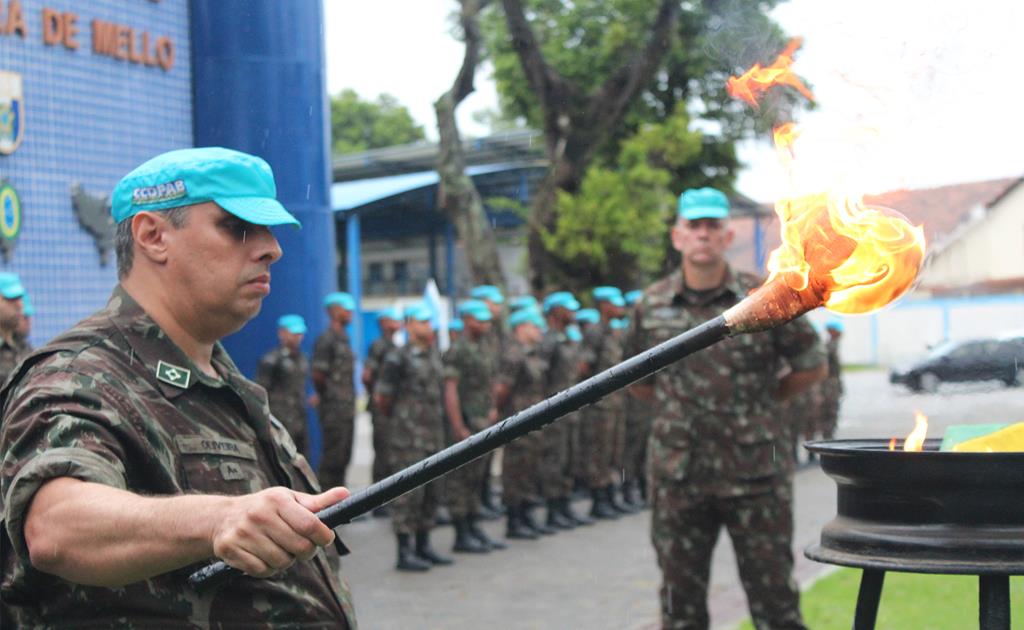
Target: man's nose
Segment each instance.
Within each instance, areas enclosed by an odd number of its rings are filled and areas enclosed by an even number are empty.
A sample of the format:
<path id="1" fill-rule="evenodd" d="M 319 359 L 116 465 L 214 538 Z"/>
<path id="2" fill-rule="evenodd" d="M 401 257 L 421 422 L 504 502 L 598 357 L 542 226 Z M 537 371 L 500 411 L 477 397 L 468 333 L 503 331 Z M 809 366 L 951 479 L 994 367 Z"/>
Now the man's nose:
<path id="1" fill-rule="evenodd" d="M 255 256 L 258 260 L 270 263 L 276 262 L 284 254 L 277 239 L 269 227 L 261 227 L 249 233 Z"/>

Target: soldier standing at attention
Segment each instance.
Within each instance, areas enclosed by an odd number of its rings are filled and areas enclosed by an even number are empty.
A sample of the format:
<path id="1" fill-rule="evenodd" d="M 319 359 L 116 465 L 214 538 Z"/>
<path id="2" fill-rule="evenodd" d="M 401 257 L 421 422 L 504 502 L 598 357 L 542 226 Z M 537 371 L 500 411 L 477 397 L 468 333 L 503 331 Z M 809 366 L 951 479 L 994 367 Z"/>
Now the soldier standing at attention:
<path id="1" fill-rule="evenodd" d="M 484 343 L 491 328 L 492 315 L 484 301 L 468 300 L 460 305 L 458 310 L 464 325 L 464 332 L 444 356 L 444 402 L 453 442 L 458 442 L 489 427 L 496 419 L 490 412 L 492 408 L 493 366 L 492 358 L 486 355 Z M 477 523 L 477 513 L 480 507 L 480 486 L 485 482 L 485 458 L 478 458 L 447 475 L 447 498 L 456 534 L 453 551 L 469 553 L 485 553 L 491 550 L 505 548 L 504 543 L 491 539 Z"/>
<path id="2" fill-rule="evenodd" d="M 309 372 L 307 360 L 300 348 L 301 341 L 308 329 L 303 318 L 295 313 L 280 317 L 277 323 L 279 345 L 264 356 L 259 363 L 256 381 L 267 391 L 271 412 L 285 426 L 300 452 L 305 454 L 307 441 L 306 380 Z"/>
<path id="3" fill-rule="evenodd" d="M 385 357 L 375 389 L 376 408 L 388 418 L 392 440 L 389 446 L 389 456 L 396 471 L 405 468 L 438 451 L 443 446 L 442 363 L 434 343 L 435 335 L 431 325 L 432 311 L 425 303 L 406 308 L 406 328 L 408 340 L 404 346 L 394 349 Z M 392 524 L 397 540 L 397 569 L 401 571 L 426 571 L 433 565 L 451 565 L 452 559 L 435 553 L 430 543 L 430 531 L 434 524 L 434 515 L 437 504 L 437 481 L 405 493 L 392 502 Z"/>
<path id="4" fill-rule="evenodd" d="M 350 323 L 356 306 L 353 297 L 346 292 L 332 292 L 325 297 L 324 303 L 329 319 L 329 327 L 315 342 L 312 363 L 312 377 L 317 396 L 323 448 L 318 473 L 324 486 L 344 485 L 348 466 L 352 455 L 355 417 L 354 364 L 355 359 L 345 327 Z"/>
<path id="5" fill-rule="evenodd" d="M 508 332 L 505 326 L 503 307 L 505 303 L 505 298 L 500 288 L 494 285 L 478 285 L 470 290 L 470 297 L 485 302 L 492 315 L 493 319 L 490 333 L 483 339 L 487 355 L 492 363 L 492 371 L 495 369 L 508 344 Z M 479 512 L 482 518 L 489 520 L 500 518 L 502 511 L 502 506 L 497 499 L 498 495 L 493 491 L 491 473 L 495 451 L 482 457 L 485 474 L 479 490 L 481 499 Z"/>
<path id="6" fill-rule="evenodd" d="M 654 407 L 653 401 L 626 394 L 625 398 L 626 408 L 625 416 L 626 420 L 623 460 L 623 469 L 625 477 L 623 484 L 624 501 L 637 510 L 646 507 L 647 488 L 646 465 L 647 444 Z M 630 318 L 626 316 L 614 321 L 620 337 L 625 345 L 625 337 L 629 328 Z M 643 295 L 641 290 L 631 290 L 623 296 L 630 311 Z"/>
<path id="7" fill-rule="evenodd" d="M 373 396 L 377 377 L 384 358 L 389 351 L 395 347 L 393 337 L 401 328 L 401 314 L 397 308 L 392 307 L 379 311 L 377 318 L 381 335 L 373 341 L 369 347 L 361 378 L 367 394 L 367 409 L 371 418 L 374 459 L 372 467 L 372 481 L 377 482 L 394 472 L 388 463 L 387 446 L 390 442 L 390 435 L 387 418 L 377 411 L 373 401 Z M 386 516 L 388 512 L 387 506 L 374 509 L 374 516 Z"/>
<path id="8" fill-rule="evenodd" d="M 510 416 L 544 399 L 546 366 L 538 351 L 542 335 L 543 319 L 535 305 L 514 310 L 508 321 L 512 329 L 512 337 L 495 375 L 494 396 L 494 407 L 489 415 L 495 419 Z M 539 534 L 554 532 L 538 525 L 529 513 L 528 503 L 534 498 L 538 484 L 537 471 L 540 464 L 543 437 L 540 432 L 532 432 L 513 441 L 505 447 L 502 471 L 503 500 L 507 510 L 507 538 L 537 540 Z"/>
<path id="9" fill-rule="evenodd" d="M 792 578 L 792 487 L 787 468 L 788 433 L 775 402 L 807 388 L 825 375 L 824 356 L 814 330 L 803 317 L 771 330 L 728 339 L 660 371 L 632 389 L 641 396 L 657 396 L 657 408 L 650 439 L 650 472 L 653 507 L 651 536 L 662 572 L 661 602 L 662 626 L 667 630 L 708 628 L 707 593 L 712 550 L 723 525 L 731 537 L 754 625 L 759 628 L 804 630 L 797 587 Z M 672 245 L 683 254 L 681 268 L 648 288 L 633 314 L 628 345 L 631 355 L 662 342 L 724 312 L 760 284 L 760 278 L 732 270 L 723 256 L 735 236 L 728 223 L 729 205 L 724 194 L 713 188 L 684 191 L 679 201 L 679 218 L 671 233 Z M 778 377 L 783 364 L 792 368 L 787 376 Z"/>
<path id="10" fill-rule="evenodd" d="M 825 327 L 828 337 L 826 344 L 826 348 L 828 359 L 828 375 L 821 385 L 823 396 L 821 419 L 819 430 L 820 436 L 824 439 L 828 440 L 833 438 L 837 428 L 840 405 L 844 391 L 841 375 L 842 367 L 839 353 L 840 341 L 844 331 L 844 323 L 835 317 L 826 322 Z"/>
<path id="11" fill-rule="evenodd" d="M 464 325 L 461 319 L 454 319 L 448 323 L 448 331 L 450 347 L 460 338 L 464 330 Z"/>
<path id="12" fill-rule="evenodd" d="M 106 306 L 25 359 L 0 393 L 3 515 L 0 623 L 4 628 L 83 627 L 193 628 L 198 627 L 356 627 L 350 596 L 340 577 L 334 534 L 314 513 L 349 496 L 343 487 L 321 493 L 314 474 L 284 428 L 271 415 L 264 390 L 241 374 L 218 341 L 255 317 L 270 289 L 270 267 L 283 253 L 268 225 L 299 224 L 277 200 L 271 167 L 258 156 L 212 147 L 167 152 L 145 163 L 120 180 L 112 196 L 119 282 Z M 242 577 L 202 595 L 192 590 L 185 579 L 191 569 L 215 556 L 255 578 Z"/>
<path id="13" fill-rule="evenodd" d="M 23 298 L 25 291 L 18 276 L 12 273 L 0 272 L 0 384 L 4 381 L 17 365 L 19 361 L 25 353 L 18 331 L 23 315 Z"/>
<path id="14" fill-rule="evenodd" d="M 19 321 L 15 337 L 16 341 L 20 344 L 23 354 L 29 354 L 33 349 L 29 340 L 31 335 L 32 319 L 35 313 L 34 305 L 30 299 L 29 295 L 26 291 L 22 298 L 22 315 Z"/>

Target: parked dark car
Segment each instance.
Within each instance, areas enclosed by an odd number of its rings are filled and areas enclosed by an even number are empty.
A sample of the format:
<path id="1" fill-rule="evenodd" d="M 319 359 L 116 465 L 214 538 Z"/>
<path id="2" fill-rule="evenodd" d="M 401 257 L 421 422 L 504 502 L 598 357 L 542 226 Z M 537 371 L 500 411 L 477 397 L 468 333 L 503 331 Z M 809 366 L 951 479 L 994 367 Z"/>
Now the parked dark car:
<path id="1" fill-rule="evenodd" d="M 1024 385 L 1024 337 L 1008 337 L 1010 338 L 976 340 L 944 343 L 934 348 L 922 359 L 901 368 L 894 368 L 890 373 L 890 383 L 905 385 L 913 391 L 935 392 L 942 382 L 956 382 L 1002 380 L 1007 386 Z"/>

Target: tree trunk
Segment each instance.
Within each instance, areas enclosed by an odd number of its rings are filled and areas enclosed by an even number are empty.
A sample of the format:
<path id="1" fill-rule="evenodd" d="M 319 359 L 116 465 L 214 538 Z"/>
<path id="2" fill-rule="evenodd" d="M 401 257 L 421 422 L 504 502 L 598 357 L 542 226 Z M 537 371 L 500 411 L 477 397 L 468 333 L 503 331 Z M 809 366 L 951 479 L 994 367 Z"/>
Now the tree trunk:
<path id="1" fill-rule="evenodd" d="M 505 287 L 494 234 L 488 222 L 482 200 L 472 180 L 466 173 L 466 165 L 463 147 L 455 116 L 456 107 L 474 90 L 473 81 L 478 62 L 481 38 L 477 19 L 480 11 L 489 0 L 460 0 L 460 20 L 464 32 L 466 49 L 463 64 L 451 88 L 434 103 L 439 133 L 439 153 L 437 169 L 440 178 L 438 204 L 448 219 L 454 224 L 465 249 L 472 284 L 492 284 Z"/>

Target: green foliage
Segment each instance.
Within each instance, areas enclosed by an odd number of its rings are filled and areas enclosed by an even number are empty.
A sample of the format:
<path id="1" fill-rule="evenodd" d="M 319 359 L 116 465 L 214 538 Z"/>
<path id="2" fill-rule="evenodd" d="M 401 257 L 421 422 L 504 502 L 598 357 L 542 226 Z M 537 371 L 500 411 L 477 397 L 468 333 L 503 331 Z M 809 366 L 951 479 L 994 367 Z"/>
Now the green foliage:
<path id="1" fill-rule="evenodd" d="M 406 107 L 402 105 L 392 95 L 382 94 L 374 101 L 362 100 L 354 90 L 345 89 L 331 99 L 331 119 L 332 149 L 334 154 L 356 153 L 370 149 L 414 142 L 425 138 L 422 126 L 416 124 Z"/>
<path id="2" fill-rule="evenodd" d="M 559 192 L 557 203 L 557 221 L 554 231 L 541 231 L 545 247 L 575 268 L 586 269 L 588 277 L 563 279 L 566 286 L 608 283 L 632 286 L 657 274 L 661 268 L 666 248 L 666 227 L 672 220 L 676 196 L 672 187 L 673 171 L 691 165 L 702 153 L 702 134 L 689 130 L 689 120 L 684 107 L 679 106 L 673 116 L 663 122 L 645 125 L 623 142 L 615 165 L 596 165 L 588 169 L 577 195 Z"/>
<path id="3" fill-rule="evenodd" d="M 958 630 L 978 627 L 978 578 L 973 576 L 927 575 L 899 573 L 886 573 L 876 626 L 877 630 L 898 630 L 925 628 L 932 630 Z M 852 621 L 859 585 L 861 570 L 841 569 L 816 583 L 802 595 L 801 607 L 808 627 L 817 630 L 848 630 Z M 1024 623 L 1024 578 L 1012 577 L 1011 582 L 1011 627 L 1021 627 Z M 748 621 L 739 626 L 739 630 L 753 630 L 752 624 Z"/>

